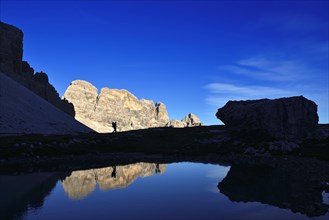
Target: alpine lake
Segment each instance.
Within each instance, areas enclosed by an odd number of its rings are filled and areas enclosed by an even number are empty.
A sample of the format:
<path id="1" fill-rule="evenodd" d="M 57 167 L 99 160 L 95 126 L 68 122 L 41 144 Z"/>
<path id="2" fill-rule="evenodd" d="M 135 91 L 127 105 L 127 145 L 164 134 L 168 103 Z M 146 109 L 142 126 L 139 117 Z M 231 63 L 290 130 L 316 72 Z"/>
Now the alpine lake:
<path id="1" fill-rule="evenodd" d="M 283 170 L 254 165 L 223 165 L 207 163 L 187 162 L 176 162 L 166 164 L 140 162 L 131 164 L 65 172 L 43 172 L 13 175 L 0 175 L 1 196 L 0 215 L 2 219 L 299 219 L 329 219 L 328 206 L 328 193 L 314 190 L 307 192 L 307 183 Z"/>

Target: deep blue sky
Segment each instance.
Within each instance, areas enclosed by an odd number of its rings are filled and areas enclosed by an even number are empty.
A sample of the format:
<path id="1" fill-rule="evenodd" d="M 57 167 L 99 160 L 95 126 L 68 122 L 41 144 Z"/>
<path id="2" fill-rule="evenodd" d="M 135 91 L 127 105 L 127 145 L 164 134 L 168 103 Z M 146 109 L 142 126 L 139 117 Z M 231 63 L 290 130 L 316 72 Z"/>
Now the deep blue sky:
<path id="1" fill-rule="evenodd" d="M 0 17 L 2 21 L 18 27 L 24 31 L 24 58 L 38 71 L 42 70 L 48 74 L 51 82 L 62 96 L 70 82 L 76 79 L 85 79 L 99 88 L 105 87 L 127 89 L 138 97 L 165 102 L 170 118 L 182 118 L 189 112 L 195 113 L 207 124 L 220 124 L 215 115 L 217 108 L 221 107 L 230 99 L 236 100 L 281 97 L 285 96 L 302 95 L 318 103 L 320 123 L 328 123 L 328 44 L 329 20 L 328 15 L 329 1 L 304 0 L 256 1 L 247 0 L 243 1 L 90 1 L 85 0 L 65 1 L 30 1 L 0 0 Z"/>

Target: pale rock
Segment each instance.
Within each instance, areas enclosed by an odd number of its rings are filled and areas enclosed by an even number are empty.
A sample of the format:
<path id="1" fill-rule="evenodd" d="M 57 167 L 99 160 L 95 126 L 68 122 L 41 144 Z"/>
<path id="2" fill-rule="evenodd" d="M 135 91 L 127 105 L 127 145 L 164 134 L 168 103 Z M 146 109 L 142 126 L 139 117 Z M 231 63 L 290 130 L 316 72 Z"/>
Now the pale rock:
<path id="1" fill-rule="evenodd" d="M 200 126 L 202 125 L 202 123 L 200 119 L 194 114 L 192 113 L 190 113 L 182 119 L 182 122 L 185 122 L 187 125 L 187 127 Z"/>
<path id="2" fill-rule="evenodd" d="M 102 133 L 111 132 L 113 131 L 112 122 L 117 122 L 117 131 L 123 131 L 155 127 L 163 127 L 168 121 L 168 114 L 165 105 L 161 103 L 154 104 L 152 100 L 139 99 L 128 91 L 124 90 L 106 88 L 102 88 L 99 94 L 97 88 L 88 82 L 81 80 L 74 80 L 67 89 L 64 95 L 64 98 L 73 104 L 76 113 L 75 118 L 82 123 L 96 131 Z"/>
<path id="3" fill-rule="evenodd" d="M 159 122 L 161 126 L 164 126 L 169 120 L 169 119 L 166 107 L 163 103 L 159 102 L 158 101 L 155 105 L 156 109 L 156 118 L 158 122 Z"/>
<path id="4" fill-rule="evenodd" d="M 166 127 L 181 128 L 187 127 L 187 126 L 186 122 L 181 121 L 176 119 L 173 119 L 169 121 L 166 125 Z"/>
<path id="5" fill-rule="evenodd" d="M 179 128 L 190 127 L 203 126 L 203 124 L 199 118 L 195 115 L 193 113 L 189 113 L 189 114 L 185 116 L 182 120 L 173 119 L 168 122 L 165 126 L 168 127 Z"/>

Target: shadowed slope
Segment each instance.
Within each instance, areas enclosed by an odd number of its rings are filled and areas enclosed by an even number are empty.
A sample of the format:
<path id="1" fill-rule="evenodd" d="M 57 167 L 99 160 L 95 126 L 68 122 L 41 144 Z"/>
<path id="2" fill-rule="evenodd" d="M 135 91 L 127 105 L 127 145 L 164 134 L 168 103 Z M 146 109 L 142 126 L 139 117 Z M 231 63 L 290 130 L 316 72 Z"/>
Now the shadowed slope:
<path id="1" fill-rule="evenodd" d="M 1 102 L 0 111 L 0 134 L 68 134 L 84 132 L 83 133 L 92 132 L 89 128 L 74 120 L 72 117 L 58 109 L 31 91 L 0 72 L 0 104 Z"/>

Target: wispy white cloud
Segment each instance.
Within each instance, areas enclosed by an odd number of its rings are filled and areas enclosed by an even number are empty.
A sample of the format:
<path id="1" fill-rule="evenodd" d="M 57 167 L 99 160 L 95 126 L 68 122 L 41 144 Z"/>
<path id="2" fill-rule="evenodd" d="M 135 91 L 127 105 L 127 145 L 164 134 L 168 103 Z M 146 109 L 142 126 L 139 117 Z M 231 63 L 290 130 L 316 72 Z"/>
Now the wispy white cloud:
<path id="1" fill-rule="evenodd" d="M 253 99 L 270 98 L 289 97 L 287 96 L 302 95 L 295 91 L 277 88 L 260 86 L 240 86 L 232 84 L 220 83 L 212 83 L 207 85 L 203 87 L 210 93 L 205 100 L 208 104 L 214 106 L 219 107 L 224 105 L 227 101 L 232 100 L 248 100 Z"/>
<path id="2" fill-rule="evenodd" d="M 259 80 L 267 81 L 286 82 L 298 80 L 307 78 L 315 74 L 315 70 L 310 68 L 305 64 L 295 60 L 279 60 L 269 59 L 262 57 L 252 57 L 250 58 L 244 59 L 237 62 L 233 65 L 224 65 L 218 67 L 220 71 L 225 71 L 228 73 L 242 75 L 249 77 L 255 78 Z"/>
<path id="3" fill-rule="evenodd" d="M 272 87 L 256 86 L 239 86 L 231 84 L 221 83 L 212 83 L 207 85 L 203 88 L 207 89 L 210 93 L 221 94 L 241 95 L 246 96 L 258 96 L 256 97 L 262 96 L 266 97 L 267 96 L 280 95 L 284 95 L 289 94 L 292 92 L 286 90 L 273 88 Z"/>

